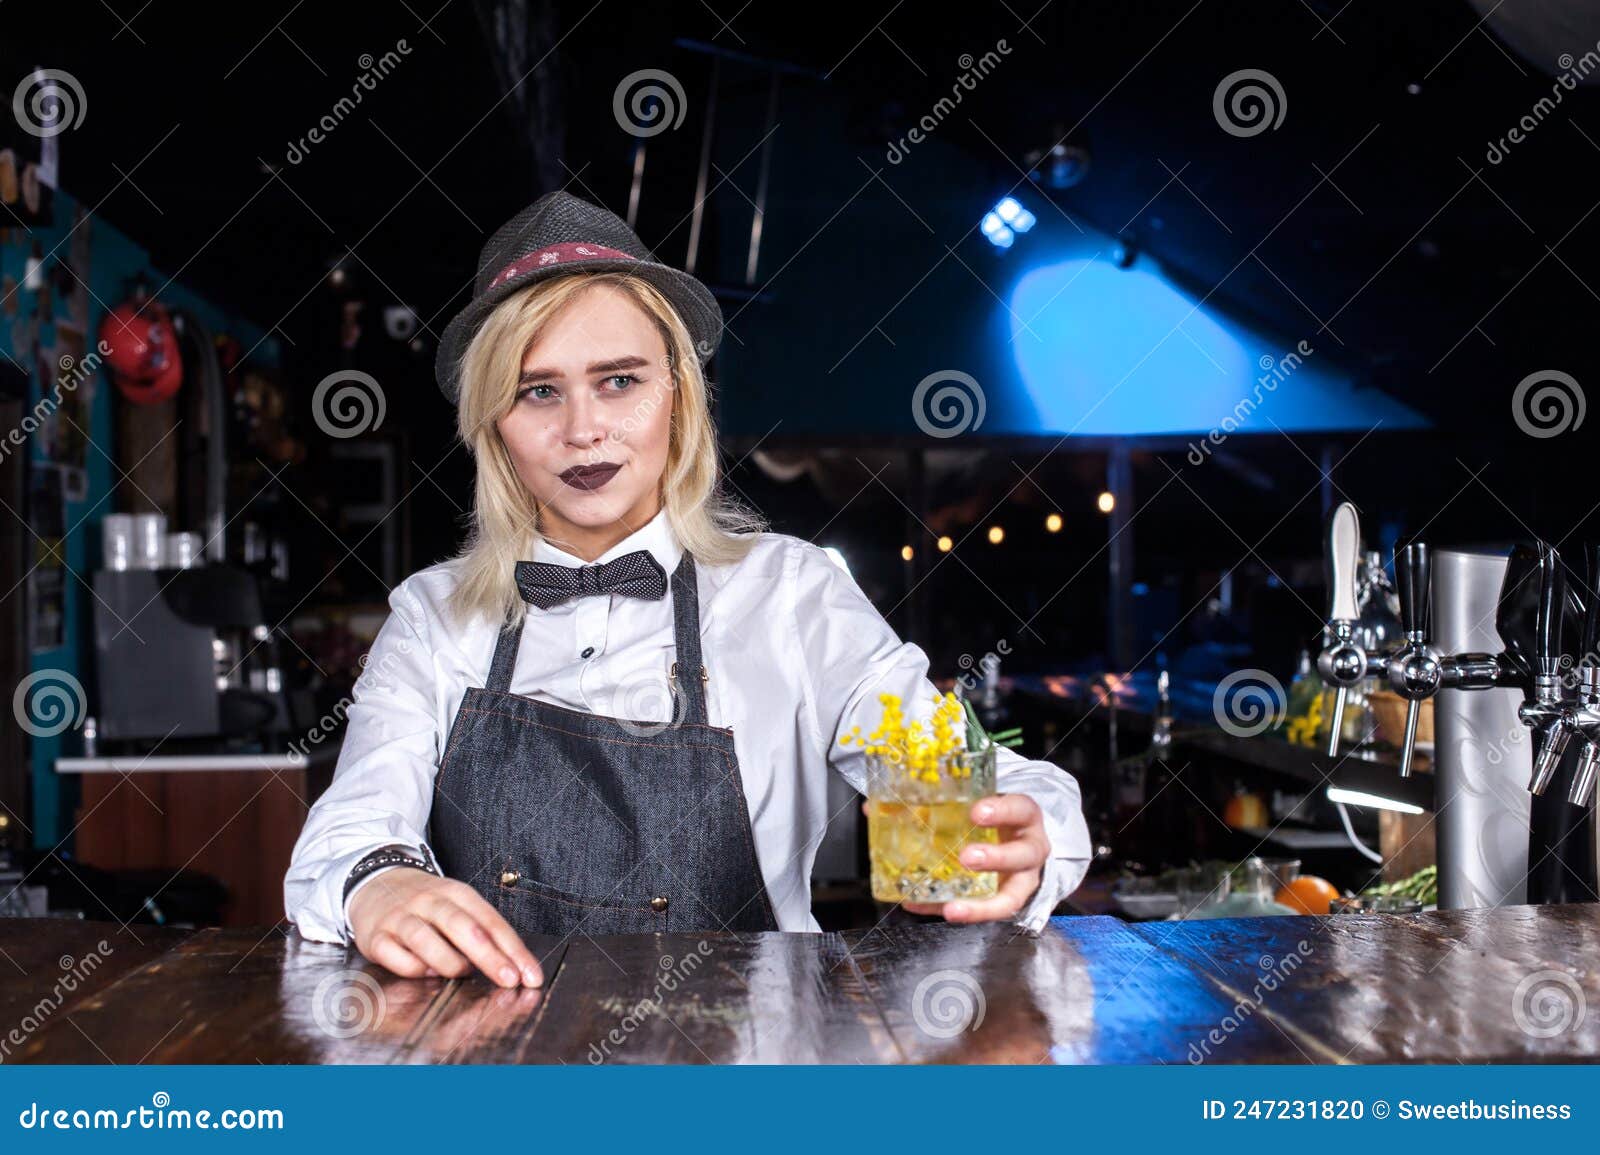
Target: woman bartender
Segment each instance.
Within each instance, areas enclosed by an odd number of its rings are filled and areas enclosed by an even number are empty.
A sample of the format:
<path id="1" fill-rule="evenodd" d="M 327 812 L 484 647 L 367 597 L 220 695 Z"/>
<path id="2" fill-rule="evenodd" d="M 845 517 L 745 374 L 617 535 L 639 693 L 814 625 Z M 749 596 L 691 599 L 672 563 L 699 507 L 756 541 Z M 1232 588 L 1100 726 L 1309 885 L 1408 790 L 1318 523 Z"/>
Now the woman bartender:
<path id="1" fill-rule="evenodd" d="M 838 738 L 876 726 L 883 692 L 933 709 L 924 652 L 900 641 L 847 573 L 809 542 L 768 532 L 722 496 L 704 369 L 724 325 L 715 297 L 696 278 L 657 262 L 619 217 L 561 191 L 542 197 L 495 233 L 481 253 L 473 300 L 444 330 L 436 372 L 477 468 L 470 538 L 461 554 L 403 580 L 358 680 L 333 783 L 310 810 L 285 881 L 286 912 L 306 938 L 355 944 L 364 956 L 403 976 L 462 976 L 475 967 L 502 986 L 539 985 L 543 976 L 521 936 L 717 930 L 817 931 L 809 903 L 809 872 L 829 818 L 825 777 L 830 766 L 863 790 L 863 754 Z M 1000 749 L 996 793 L 973 804 L 973 822 L 999 828 L 999 843 L 968 846 L 963 863 L 1002 875 L 996 897 L 909 908 L 959 922 L 1010 920 L 1035 932 L 1084 875 L 1091 854 L 1076 782 L 1060 768 Z"/>

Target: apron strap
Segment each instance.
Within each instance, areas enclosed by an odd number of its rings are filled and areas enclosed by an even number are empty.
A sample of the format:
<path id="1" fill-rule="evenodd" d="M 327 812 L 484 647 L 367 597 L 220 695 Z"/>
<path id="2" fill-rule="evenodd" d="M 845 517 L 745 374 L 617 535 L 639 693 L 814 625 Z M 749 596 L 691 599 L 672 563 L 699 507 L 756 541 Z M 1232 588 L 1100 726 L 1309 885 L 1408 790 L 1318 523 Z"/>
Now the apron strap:
<path id="1" fill-rule="evenodd" d="M 694 560 L 686 550 L 671 578 L 674 621 L 676 659 L 672 667 L 674 691 L 683 697 L 685 704 L 684 723 L 706 725 L 708 720 L 705 686 L 707 673 L 702 660 L 698 592 Z"/>
<path id="2" fill-rule="evenodd" d="M 502 628 L 498 637 L 486 686 L 489 691 L 501 693 L 508 692 L 512 674 L 522 635 L 523 623 L 519 622 L 515 627 L 508 625 Z"/>

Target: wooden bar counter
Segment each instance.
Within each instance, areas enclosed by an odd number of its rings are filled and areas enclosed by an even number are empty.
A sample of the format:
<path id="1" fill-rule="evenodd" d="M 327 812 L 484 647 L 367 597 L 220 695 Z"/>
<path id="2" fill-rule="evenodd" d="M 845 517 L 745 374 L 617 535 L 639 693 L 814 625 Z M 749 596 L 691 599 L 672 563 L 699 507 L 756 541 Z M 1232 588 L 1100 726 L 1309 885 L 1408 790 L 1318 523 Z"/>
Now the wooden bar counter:
<path id="1" fill-rule="evenodd" d="M 37 1063 L 1163 1063 L 1571 1062 L 1600 1060 L 1600 906 L 1587 904 L 1388 916 L 1256 919 L 1129 925 L 1109 917 L 1057 917 L 1038 938 L 1004 925 L 958 927 L 935 922 L 840 933 L 598 936 L 533 942 L 548 978 L 539 990 L 501 990 L 482 980 L 402 980 L 337 946 L 310 942 L 280 928 L 215 929 L 186 933 L 141 926 L 49 920 L 0 920 L 0 1060 Z M 92 957 L 92 973 L 68 984 Z"/>

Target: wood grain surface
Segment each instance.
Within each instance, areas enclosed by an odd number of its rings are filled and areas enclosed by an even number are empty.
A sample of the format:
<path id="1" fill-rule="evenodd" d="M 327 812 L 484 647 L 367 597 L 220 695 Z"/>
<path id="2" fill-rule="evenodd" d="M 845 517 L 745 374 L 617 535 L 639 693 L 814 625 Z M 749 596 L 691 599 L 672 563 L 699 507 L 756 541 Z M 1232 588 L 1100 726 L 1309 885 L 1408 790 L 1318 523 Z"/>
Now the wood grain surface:
<path id="1" fill-rule="evenodd" d="M 281 929 L 212 929 L 189 933 L 50 920 L 0 920 L 0 1038 L 7 1063 L 916 1063 L 1105 1064 L 1582 1061 L 1600 1058 L 1600 967 L 1600 906 L 1574 905 L 1391 916 L 1262 919 L 1128 925 L 1110 917 L 1059 917 L 1038 937 L 1008 925 L 955 926 L 932 922 L 838 933 L 652 934 L 534 941 L 548 981 L 538 990 L 501 990 L 482 978 L 401 980 L 340 946 L 313 942 Z M 62 959 L 80 960 L 102 940 L 112 947 L 85 984 L 42 1016 L 31 1012 L 63 972 Z"/>

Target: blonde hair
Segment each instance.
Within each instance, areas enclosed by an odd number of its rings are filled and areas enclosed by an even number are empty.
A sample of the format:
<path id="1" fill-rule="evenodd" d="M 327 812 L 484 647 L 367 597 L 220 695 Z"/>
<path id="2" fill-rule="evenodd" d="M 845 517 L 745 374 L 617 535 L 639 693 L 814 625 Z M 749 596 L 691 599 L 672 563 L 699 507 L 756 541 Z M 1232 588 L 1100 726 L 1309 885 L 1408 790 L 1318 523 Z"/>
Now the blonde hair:
<path id="1" fill-rule="evenodd" d="M 716 432 L 711 417 L 710 390 L 691 336 L 675 308 L 651 283 L 627 272 L 584 272 L 542 281 L 502 301 L 481 324 L 462 358 L 457 432 L 476 462 L 475 494 L 466 543 L 453 560 L 461 565 L 460 577 L 448 601 L 449 610 L 463 623 L 483 614 L 494 622 L 520 623 L 526 608 L 514 582 L 514 562 L 529 557 L 539 537 L 537 503 L 519 477 L 498 429 L 498 422 L 515 404 L 523 358 L 549 325 L 585 291 L 601 284 L 619 288 L 654 322 L 665 343 L 673 397 L 667 458 L 661 481 L 661 497 L 670 527 L 684 550 L 702 564 L 730 564 L 745 556 L 764 524 L 756 514 L 728 498 L 722 489 Z"/>

